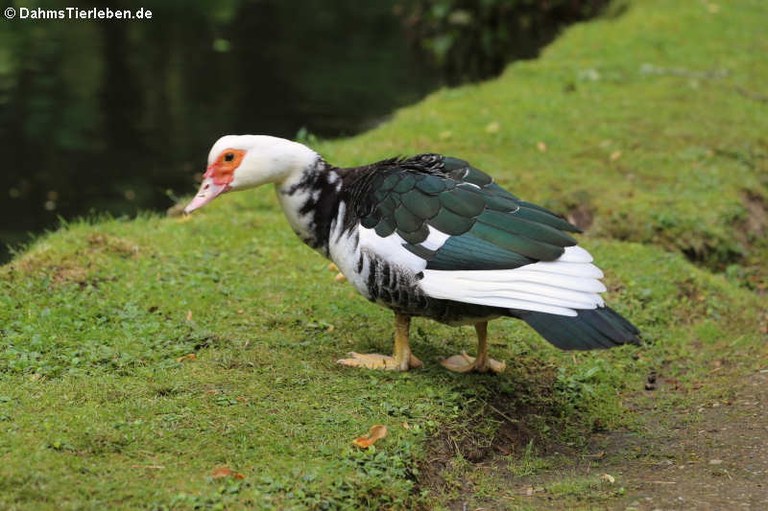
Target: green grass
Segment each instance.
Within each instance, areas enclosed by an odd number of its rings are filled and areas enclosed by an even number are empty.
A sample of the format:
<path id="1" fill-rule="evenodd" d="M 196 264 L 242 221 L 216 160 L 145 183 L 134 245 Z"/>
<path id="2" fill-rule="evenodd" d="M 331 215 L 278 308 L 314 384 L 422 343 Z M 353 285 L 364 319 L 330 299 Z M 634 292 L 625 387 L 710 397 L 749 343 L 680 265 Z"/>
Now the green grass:
<path id="1" fill-rule="evenodd" d="M 573 27 L 537 60 L 513 64 L 495 81 L 436 93 L 375 130 L 352 139 L 319 143 L 317 147 L 333 164 L 353 165 L 396 154 L 435 150 L 469 159 L 521 196 L 567 214 L 579 214 L 593 225 L 581 239 L 607 271 L 608 301 L 642 328 L 649 345 L 597 353 L 562 353 L 553 349 L 521 323 L 503 320 L 491 324 L 492 353 L 509 364 L 500 377 L 446 374 L 436 360 L 473 346 L 473 332 L 416 320 L 412 345 L 427 367 L 404 375 L 342 369 L 333 362 L 348 351 L 391 350 L 392 314 L 366 302 L 325 270 L 326 262 L 295 240 L 269 188 L 224 197 L 187 220 L 146 216 L 130 221 L 75 222 L 39 239 L 0 270 L 0 509 L 379 509 L 442 508 L 474 494 L 477 503 L 525 507 L 510 481 L 548 475 L 543 488 L 555 502 L 605 503 L 620 497 L 621 480 L 610 486 L 595 476 L 556 476 L 569 456 L 581 456 L 594 434 L 622 430 L 644 435 L 645 379 L 652 370 L 677 383 L 652 395 L 655 408 L 673 410 L 731 392 L 728 377 L 758 368 L 765 361 L 766 203 L 768 181 L 768 115 L 764 98 L 768 67 L 767 9 L 760 0 L 723 3 L 716 9 L 698 1 L 635 1 L 622 16 Z M 374 424 L 387 424 L 390 434 L 367 452 L 350 445 Z M 245 476 L 241 479 L 211 477 L 221 465 Z M 498 456 L 507 469 L 488 469 Z"/>

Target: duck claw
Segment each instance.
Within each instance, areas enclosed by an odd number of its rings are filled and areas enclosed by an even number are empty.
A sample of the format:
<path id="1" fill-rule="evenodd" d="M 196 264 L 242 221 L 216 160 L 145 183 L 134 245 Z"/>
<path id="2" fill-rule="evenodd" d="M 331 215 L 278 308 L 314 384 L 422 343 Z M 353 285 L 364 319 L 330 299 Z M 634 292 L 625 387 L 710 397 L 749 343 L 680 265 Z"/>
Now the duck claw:
<path id="1" fill-rule="evenodd" d="M 407 361 L 399 361 L 392 356 L 377 354 L 362 354 L 351 351 L 348 355 L 350 358 L 336 360 L 338 364 L 349 367 L 360 367 L 368 369 L 383 370 L 403 371 L 423 366 L 422 362 L 411 353 Z"/>
<path id="2" fill-rule="evenodd" d="M 441 365 L 450 371 L 462 373 L 473 372 L 485 373 L 486 372 L 492 372 L 498 374 L 504 372 L 507 364 L 488 357 L 484 363 L 462 351 L 460 355 L 454 355 L 441 361 Z"/>

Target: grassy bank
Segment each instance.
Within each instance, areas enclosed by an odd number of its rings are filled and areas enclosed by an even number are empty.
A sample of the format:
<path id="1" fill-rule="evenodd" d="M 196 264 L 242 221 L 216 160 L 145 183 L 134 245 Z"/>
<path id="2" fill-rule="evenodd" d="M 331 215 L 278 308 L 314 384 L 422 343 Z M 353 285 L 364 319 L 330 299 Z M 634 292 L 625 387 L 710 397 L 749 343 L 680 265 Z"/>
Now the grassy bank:
<path id="1" fill-rule="evenodd" d="M 73 223 L 39 240 L 0 270 L 0 507 L 7 509 L 411 508 L 471 505 L 495 507 L 598 506 L 623 501 L 631 491 L 631 472 L 614 483 L 598 477 L 601 462 L 653 457 L 653 443 L 690 411 L 733 394 L 735 378 L 766 366 L 766 202 L 768 195 L 767 9 L 760 0 L 723 3 L 636 0 L 614 16 L 572 28 L 537 60 L 511 65 L 501 77 L 488 83 L 438 92 L 376 130 L 352 139 L 316 144 L 330 162 L 349 166 L 396 154 L 436 151 L 468 159 L 524 198 L 544 204 L 589 228 L 582 240 L 607 271 L 608 301 L 643 329 L 649 345 L 597 353 L 560 353 L 523 325 L 506 319 L 491 324 L 492 351 L 509 366 L 500 377 L 446 374 L 436 360 L 474 346 L 472 332 L 416 320 L 413 347 L 427 367 L 407 374 L 384 374 L 338 368 L 333 361 L 347 352 L 391 349 L 392 315 L 366 302 L 325 270 L 326 262 L 295 240 L 269 188 L 228 196 L 188 219 L 148 216 L 127 222 L 110 220 Z M 387 424 L 390 435 L 365 452 L 351 445 L 374 424 Z M 629 447 L 606 440 L 620 433 L 637 440 Z"/>

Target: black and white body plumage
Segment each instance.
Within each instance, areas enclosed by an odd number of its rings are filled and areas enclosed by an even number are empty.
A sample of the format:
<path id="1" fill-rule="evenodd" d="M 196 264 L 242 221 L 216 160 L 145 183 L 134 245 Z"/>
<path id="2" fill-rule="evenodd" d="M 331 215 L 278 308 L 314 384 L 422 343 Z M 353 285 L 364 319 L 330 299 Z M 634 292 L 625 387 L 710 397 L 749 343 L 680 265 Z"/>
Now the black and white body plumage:
<path id="1" fill-rule="evenodd" d="M 309 245 L 333 261 L 348 280 L 366 298 L 393 310 L 400 317 L 424 316 L 451 325 L 483 323 L 503 315 L 524 320 L 552 344 L 563 349 L 595 349 L 639 342 L 639 332 L 633 325 L 603 303 L 602 273 L 570 234 L 580 231 L 567 221 L 545 209 L 520 199 L 496 184 L 490 176 L 462 160 L 435 154 L 391 159 L 356 168 L 335 168 L 303 145 L 271 137 L 231 136 L 222 138 L 212 149 L 206 179 L 218 194 L 206 194 L 206 182 L 188 210 L 196 209 L 223 191 L 238 188 L 238 179 L 253 187 L 256 174 L 265 174 L 264 167 L 283 166 L 287 168 L 265 172 L 277 186 L 279 200 L 294 231 Z M 225 167 L 236 150 L 241 160 L 231 172 L 218 172 L 217 161 Z M 266 153 L 265 161 L 247 161 L 252 152 Z"/>

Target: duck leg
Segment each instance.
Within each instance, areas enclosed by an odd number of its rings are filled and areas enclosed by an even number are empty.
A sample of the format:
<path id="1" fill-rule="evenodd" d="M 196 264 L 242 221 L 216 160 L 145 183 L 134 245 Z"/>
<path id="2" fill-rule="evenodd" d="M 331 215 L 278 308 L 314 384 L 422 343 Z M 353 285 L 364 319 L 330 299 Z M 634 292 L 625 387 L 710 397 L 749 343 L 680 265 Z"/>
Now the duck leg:
<path id="1" fill-rule="evenodd" d="M 471 357 L 465 352 L 450 357 L 440 362 L 444 367 L 455 372 L 489 372 L 500 373 L 504 371 L 506 366 L 505 363 L 493 359 L 488 356 L 487 331 L 487 321 L 483 321 L 475 324 L 475 328 L 478 339 L 478 352 L 477 357 Z"/>
<path id="2" fill-rule="evenodd" d="M 344 366 L 355 367 L 362 367 L 370 369 L 405 371 L 412 368 L 417 368 L 422 366 L 422 362 L 411 353 L 409 342 L 409 333 L 411 316 L 395 313 L 395 326 L 394 355 L 390 356 L 378 354 L 362 354 L 353 352 L 349 353 L 349 358 L 339 360 L 336 362 Z"/>

